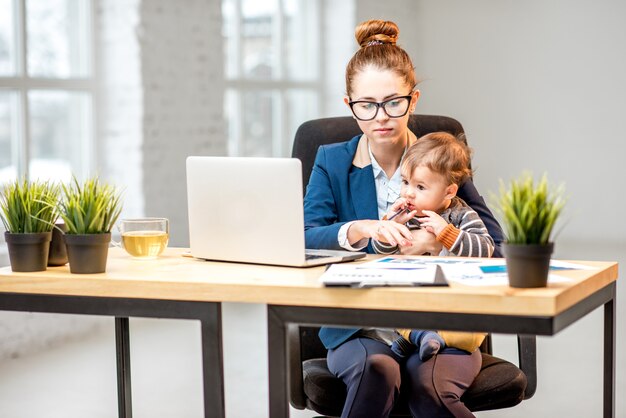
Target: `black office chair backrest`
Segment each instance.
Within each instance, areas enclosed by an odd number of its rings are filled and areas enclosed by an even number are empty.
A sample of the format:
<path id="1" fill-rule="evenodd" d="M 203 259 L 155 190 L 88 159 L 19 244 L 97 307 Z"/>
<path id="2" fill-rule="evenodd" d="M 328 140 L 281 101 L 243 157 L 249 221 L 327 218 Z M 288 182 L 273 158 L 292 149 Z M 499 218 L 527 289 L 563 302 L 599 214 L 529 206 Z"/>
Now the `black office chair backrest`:
<path id="1" fill-rule="evenodd" d="M 350 116 L 342 117 L 325 118 L 308 121 L 303 123 L 296 132 L 292 151 L 292 157 L 298 158 L 302 161 L 303 181 L 303 188 L 306 189 L 317 151 L 320 145 L 346 141 L 362 133 L 355 119 Z M 463 126 L 456 120 L 447 116 L 425 115 L 410 115 L 408 127 L 418 138 L 428 133 L 440 131 L 449 132 L 456 136 L 463 134 Z"/>

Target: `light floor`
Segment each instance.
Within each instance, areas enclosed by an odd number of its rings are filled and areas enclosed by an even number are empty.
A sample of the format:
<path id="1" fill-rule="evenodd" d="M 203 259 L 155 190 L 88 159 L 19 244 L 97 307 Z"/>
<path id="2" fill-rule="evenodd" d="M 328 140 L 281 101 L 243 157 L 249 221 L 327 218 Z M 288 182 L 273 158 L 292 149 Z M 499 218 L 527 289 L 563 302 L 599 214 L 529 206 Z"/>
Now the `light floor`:
<path id="1" fill-rule="evenodd" d="M 117 416 L 114 331 L 112 318 L 106 325 L 80 341 L 73 341 L 45 351 L 0 363 L 0 418 L 112 418 Z M 133 412 L 135 418 L 202 417 L 199 325 L 194 321 L 131 319 L 131 349 Z M 539 380 L 537 394 L 531 399 L 512 409 L 480 413 L 477 417 L 572 417 L 589 418 L 602 416 L 602 308 L 555 336 L 538 338 L 538 366 Z M 228 418 L 268 418 L 265 306 L 251 304 L 223 304 L 226 413 Z M 622 300 L 626 297 L 623 283 L 618 283 L 617 334 L 617 417 L 626 417 L 626 358 L 625 321 L 620 320 L 624 312 Z M 495 335 L 494 350 L 500 356 L 516 362 L 515 337 Z M 596 257 L 580 255 L 572 248 L 567 258 L 618 260 L 622 266 L 626 265 L 626 252 L 624 247 L 619 255 L 599 251 Z M 302 418 L 316 416 L 309 412 L 292 410 L 291 417 Z"/>

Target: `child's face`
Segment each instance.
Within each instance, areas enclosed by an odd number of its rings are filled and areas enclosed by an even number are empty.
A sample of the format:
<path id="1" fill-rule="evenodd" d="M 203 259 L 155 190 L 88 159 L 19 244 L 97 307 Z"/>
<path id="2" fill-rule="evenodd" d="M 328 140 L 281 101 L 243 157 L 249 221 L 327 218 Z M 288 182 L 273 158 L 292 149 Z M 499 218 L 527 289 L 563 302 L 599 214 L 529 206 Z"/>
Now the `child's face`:
<path id="1" fill-rule="evenodd" d="M 402 170 L 402 185 L 400 194 L 407 202 L 409 210 L 417 210 L 417 216 L 423 216 L 422 210 L 430 210 L 438 213 L 445 209 L 449 205 L 449 201 L 455 196 L 457 190 L 457 186 L 453 184 L 449 184 L 444 176 L 434 172 L 430 169 L 424 166 L 418 166 L 411 174 L 404 167 Z"/>
<path id="2" fill-rule="evenodd" d="M 353 80 L 351 96 L 344 99 L 346 105 L 351 101 L 368 101 L 380 103 L 399 96 L 412 95 L 407 113 L 403 117 L 391 118 L 379 107 L 375 118 L 367 121 L 357 120 L 359 127 L 369 139 L 379 144 L 396 143 L 405 143 L 409 116 L 413 109 L 419 95 L 419 91 L 411 92 L 411 86 L 407 85 L 403 78 L 388 70 L 382 70 L 372 67 L 367 67 L 362 71 L 358 72 Z"/>

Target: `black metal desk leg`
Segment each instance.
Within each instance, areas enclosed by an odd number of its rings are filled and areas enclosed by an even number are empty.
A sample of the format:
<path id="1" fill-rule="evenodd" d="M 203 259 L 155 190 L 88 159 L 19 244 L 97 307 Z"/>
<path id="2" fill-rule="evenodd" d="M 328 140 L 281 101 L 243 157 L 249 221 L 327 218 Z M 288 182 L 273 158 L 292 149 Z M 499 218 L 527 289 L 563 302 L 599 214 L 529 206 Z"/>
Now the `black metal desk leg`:
<path id="1" fill-rule="evenodd" d="M 615 310 L 616 290 L 615 284 L 613 282 L 612 298 L 604 304 L 604 378 L 603 387 L 604 391 L 603 396 L 603 414 L 604 418 L 615 418 L 615 390 L 616 340 L 615 336 L 616 328 L 616 314 Z"/>
<path id="2" fill-rule="evenodd" d="M 268 306 L 268 339 L 269 383 L 270 404 L 269 405 L 269 416 L 273 418 L 289 418 L 289 405 L 287 397 L 287 391 L 288 385 L 286 365 L 287 364 L 286 349 L 286 325 L 277 312 L 270 306 Z"/>
<path id="3" fill-rule="evenodd" d="M 221 303 L 209 303 L 206 308 L 206 315 L 201 321 L 202 354 L 203 368 L 204 414 L 206 418 L 225 418 L 223 375 L 222 329 Z"/>
<path id="4" fill-rule="evenodd" d="M 116 345 L 117 366 L 118 388 L 118 412 L 120 418 L 132 418 L 131 380 L 130 369 L 130 348 L 129 325 L 129 318 L 115 317 L 115 323 Z"/>

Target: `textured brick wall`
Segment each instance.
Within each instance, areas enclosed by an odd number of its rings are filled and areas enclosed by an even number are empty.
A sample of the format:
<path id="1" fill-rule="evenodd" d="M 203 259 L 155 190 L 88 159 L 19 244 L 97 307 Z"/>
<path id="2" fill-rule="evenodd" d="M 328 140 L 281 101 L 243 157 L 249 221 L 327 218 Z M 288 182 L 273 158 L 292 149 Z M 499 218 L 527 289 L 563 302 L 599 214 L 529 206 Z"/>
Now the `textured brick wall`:
<path id="1" fill-rule="evenodd" d="M 152 216 L 165 216 L 171 220 L 171 245 L 188 246 L 188 233 L 185 180 L 185 158 L 190 155 L 226 155 L 226 140 L 223 113 L 223 60 L 221 30 L 221 3 L 215 0 L 188 0 L 173 2 L 162 0 L 112 0 L 99 2 L 96 13 L 98 38 L 100 91 L 98 116 L 99 150 L 99 162 L 103 176 L 124 188 L 124 210 L 121 217 Z"/>
<path id="2" fill-rule="evenodd" d="M 223 54 L 221 32 L 221 3 L 214 0 L 187 0 L 174 2 L 166 0 L 144 0 L 140 8 L 141 21 L 138 30 L 141 55 L 141 76 L 143 84 L 143 128 L 142 165 L 146 215 L 169 217 L 171 224 L 170 245 L 188 246 L 188 227 L 187 218 L 185 160 L 188 155 L 226 155 L 226 141 L 223 114 Z"/>

